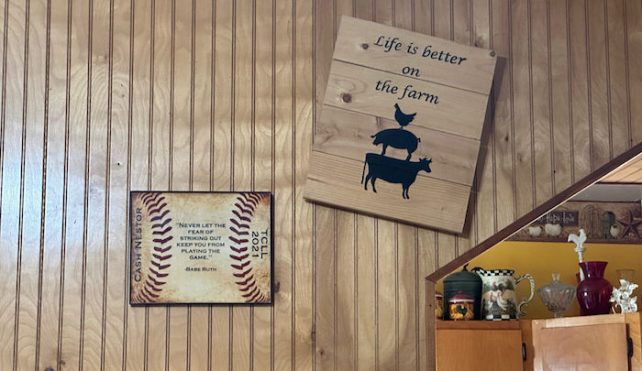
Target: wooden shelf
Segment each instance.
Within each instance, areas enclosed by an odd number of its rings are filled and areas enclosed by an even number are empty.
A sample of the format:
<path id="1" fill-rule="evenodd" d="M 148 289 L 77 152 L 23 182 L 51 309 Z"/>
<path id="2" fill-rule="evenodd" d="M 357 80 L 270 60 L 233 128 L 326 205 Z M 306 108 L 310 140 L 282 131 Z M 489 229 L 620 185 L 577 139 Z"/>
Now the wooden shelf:
<path id="1" fill-rule="evenodd" d="M 520 328 L 520 322 L 531 321 L 538 323 L 538 325 L 546 327 L 559 327 L 578 326 L 590 324 L 608 323 L 627 322 L 627 317 L 639 317 L 641 313 L 632 313 L 628 314 L 614 314 L 590 316 L 583 316 L 567 317 L 552 319 L 530 319 L 518 320 L 496 321 L 477 320 L 471 321 L 462 321 L 436 320 L 436 329 L 477 329 L 481 330 L 492 329 L 516 329 Z"/>
<path id="2" fill-rule="evenodd" d="M 473 321 L 456 321 L 436 320 L 436 329 L 456 329 L 479 330 L 509 330 L 513 329 L 520 330 L 520 324 L 518 320 L 496 321 L 477 320 Z"/>

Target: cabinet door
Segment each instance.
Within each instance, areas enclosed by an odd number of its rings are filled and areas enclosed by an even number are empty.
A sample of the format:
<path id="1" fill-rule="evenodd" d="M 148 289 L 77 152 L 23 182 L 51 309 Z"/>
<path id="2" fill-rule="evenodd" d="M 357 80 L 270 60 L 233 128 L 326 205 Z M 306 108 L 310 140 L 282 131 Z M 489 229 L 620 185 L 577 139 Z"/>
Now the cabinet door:
<path id="1" fill-rule="evenodd" d="M 536 356 L 541 359 L 541 370 L 562 371 L 570 370 L 593 371 L 628 371 L 627 339 L 626 323 L 612 323 L 610 324 L 602 324 L 541 329 L 539 336 L 538 347 Z"/>
<path id="2" fill-rule="evenodd" d="M 459 329 L 446 329 L 437 331 L 436 351 L 437 371 L 477 371 L 481 370 L 506 371 L 521 371 L 523 366 L 522 355 L 522 339 L 520 330 L 481 330 Z"/>

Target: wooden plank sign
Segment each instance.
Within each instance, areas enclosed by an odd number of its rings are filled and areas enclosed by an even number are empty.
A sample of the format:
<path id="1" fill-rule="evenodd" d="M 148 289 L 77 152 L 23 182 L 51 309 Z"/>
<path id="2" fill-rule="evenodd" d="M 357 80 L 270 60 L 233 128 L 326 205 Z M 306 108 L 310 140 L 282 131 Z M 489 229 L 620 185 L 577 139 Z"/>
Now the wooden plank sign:
<path id="1" fill-rule="evenodd" d="M 314 141 L 305 191 L 305 196 L 308 200 L 363 212 L 378 216 L 457 233 L 462 233 L 480 147 L 480 142 L 496 61 L 494 51 L 461 45 L 453 42 L 359 19 L 343 16 L 338 34 L 321 113 L 315 129 Z"/>
<path id="2" fill-rule="evenodd" d="M 130 304 L 207 303 L 272 303 L 271 281 L 272 265 L 271 194 L 256 192 L 234 193 L 170 192 L 131 192 Z"/>

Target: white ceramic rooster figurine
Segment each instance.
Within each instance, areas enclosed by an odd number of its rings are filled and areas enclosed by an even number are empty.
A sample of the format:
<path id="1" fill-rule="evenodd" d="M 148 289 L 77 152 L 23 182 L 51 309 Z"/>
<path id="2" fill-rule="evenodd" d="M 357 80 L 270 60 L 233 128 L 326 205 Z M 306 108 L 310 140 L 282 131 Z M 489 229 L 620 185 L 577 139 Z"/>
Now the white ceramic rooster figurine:
<path id="1" fill-rule="evenodd" d="M 574 242 L 576 246 L 575 251 L 578 255 L 578 259 L 581 264 L 583 261 L 583 253 L 585 249 L 583 245 L 587 238 L 586 234 L 584 229 L 579 229 L 579 236 L 575 234 L 569 234 L 568 238 L 568 242 Z M 579 274 L 580 272 L 580 280 L 583 281 L 584 277 L 583 271 L 580 269 Z"/>

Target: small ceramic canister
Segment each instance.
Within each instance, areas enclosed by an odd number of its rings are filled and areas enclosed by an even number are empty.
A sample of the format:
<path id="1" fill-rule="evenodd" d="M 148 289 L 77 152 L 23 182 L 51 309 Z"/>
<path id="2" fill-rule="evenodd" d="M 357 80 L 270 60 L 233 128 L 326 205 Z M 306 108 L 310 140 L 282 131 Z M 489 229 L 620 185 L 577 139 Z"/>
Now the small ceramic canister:
<path id="1" fill-rule="evenodd" d="M 474 310 L 474 306 L 475 300 L 470 296 L 463 293 L 458 293 L 449 299 L 448 307 L 450 319 L 455 320 L 472 320 L 475 315 Z"/>
<path id="2" fill-rule="evenodd" d="M 443 319 L 443 297 L 442 293 L 438 292 L 436 292 L 435 297 L 436 301 L 435 310 L 435 315 L 437 319 Z"/>
<path id="3" fill-rule="evenodd" d="M 460 293 L 466 295 L 474 300 L 473 309 L 474 315 L 474 319 L 480 319 L 481 310 L 480 308 L 482 289 L 482 280 L 478 274 L 471 272 L 467 270 L 467 265 L 465 265 L 462 270 L 451 274 L 444 279 L 444 299 L 444 319 L 447 320 L 451 319 L 449 306 L 451 298 Z"/>

